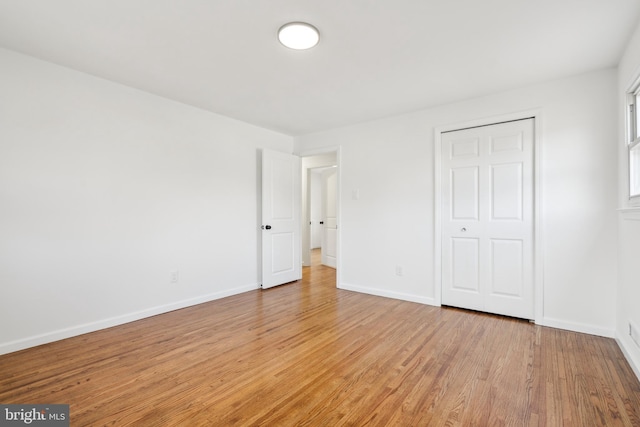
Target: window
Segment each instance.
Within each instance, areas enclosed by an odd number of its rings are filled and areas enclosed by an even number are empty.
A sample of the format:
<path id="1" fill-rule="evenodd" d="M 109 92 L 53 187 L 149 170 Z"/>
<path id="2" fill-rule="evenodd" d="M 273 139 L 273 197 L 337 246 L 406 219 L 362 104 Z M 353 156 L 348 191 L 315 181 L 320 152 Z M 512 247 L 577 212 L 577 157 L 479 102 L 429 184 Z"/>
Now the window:
<path id="1" fill-rule="evenodd" d="M 628 119 L 627 140 L 629 168 L 629 198 L 635 202 L 640 203 L 640 85 L 637 85 L 635 89 L 628 94 Z"/>

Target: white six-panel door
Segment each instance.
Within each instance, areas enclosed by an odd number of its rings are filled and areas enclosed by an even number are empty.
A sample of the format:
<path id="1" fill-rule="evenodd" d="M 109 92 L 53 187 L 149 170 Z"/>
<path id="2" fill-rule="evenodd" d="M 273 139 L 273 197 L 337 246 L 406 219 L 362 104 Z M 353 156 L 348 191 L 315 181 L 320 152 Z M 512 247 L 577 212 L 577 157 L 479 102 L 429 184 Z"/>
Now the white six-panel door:
<path id="1" fill-rule="evenodd" d="M 301 229 L 300 225 L 301 205 L 301 189 L 300 158 L 289 154 L 264 149 L 262 159 L 262 288 L 267 288 L 297 280 L 302 277 L 301 266 Z"/>
<path id="2" fill-rule="evenodd" d="M 533 160 L 534 120 L 529 119 L 442 133 L 442 304 L 529 319 L 534 318 L 533 269 Z"/>

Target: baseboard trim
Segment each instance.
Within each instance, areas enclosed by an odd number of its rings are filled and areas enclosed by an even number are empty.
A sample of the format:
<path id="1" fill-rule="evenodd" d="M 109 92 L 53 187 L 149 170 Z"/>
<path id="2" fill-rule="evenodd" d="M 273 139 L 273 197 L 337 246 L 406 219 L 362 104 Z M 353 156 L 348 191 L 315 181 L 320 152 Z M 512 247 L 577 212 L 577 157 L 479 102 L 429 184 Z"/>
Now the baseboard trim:
<path id="1" fill-rule="evenodd" d="M 196 297 L 146 309 L 126 314 L 53 331 L 29 337 L 0 344 L 0 355 L 6 354 L 84 334 L 128 323 L 161 314 L 207 302 L 242 293 L 254 290 L 259 289 L 259 284 L 252 284 Z"/>
<path id="2" fill-rule="evenodd" d="M 425 297 L 412 294 L 402 293 L 379 289 L 354 285 L 346 283 L 341 283 L 336 286 L 340 289 L 389 298 L 435 306 L 441 306 L 437 304 L 434 298 Z"/>
<path id="3" fill-rule="evenodd" d="M 640 379 L 640 352 L 632 341 L 625 336 L 621 336 L 620 334 L 616 334 L 616 341 L 623 354 L 639 381 Z"/>
<path id="4" fill-rule="evenodd" d="M 610 338 L 616 337 L 615 330 L 604 328 L 598 326 L 566 321 L 547 317 L 543 317 L 542 321 L 535 320 L 537 325 L 551 327 L 565 330 Z"/>

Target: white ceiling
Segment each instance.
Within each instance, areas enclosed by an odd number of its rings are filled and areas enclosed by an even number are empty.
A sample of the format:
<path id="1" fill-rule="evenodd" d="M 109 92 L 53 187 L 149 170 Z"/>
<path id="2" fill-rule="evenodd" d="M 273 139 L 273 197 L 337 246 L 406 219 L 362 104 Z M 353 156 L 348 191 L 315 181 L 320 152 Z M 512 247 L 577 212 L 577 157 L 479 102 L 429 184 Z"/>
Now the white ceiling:
<path id="1" fill-rule="evenodd" d="M 616 65 L 640 15 L 640 0 L 171 0 L 0 0 L 0 46 L 250 123 L 294 136 L 410 111 L 538 82 Z M 308 51 L 295 51 L 282 47 L 275 36 L 279 27 L 290 21 L 307 21 L 321 30 L 321 44 Z"/>

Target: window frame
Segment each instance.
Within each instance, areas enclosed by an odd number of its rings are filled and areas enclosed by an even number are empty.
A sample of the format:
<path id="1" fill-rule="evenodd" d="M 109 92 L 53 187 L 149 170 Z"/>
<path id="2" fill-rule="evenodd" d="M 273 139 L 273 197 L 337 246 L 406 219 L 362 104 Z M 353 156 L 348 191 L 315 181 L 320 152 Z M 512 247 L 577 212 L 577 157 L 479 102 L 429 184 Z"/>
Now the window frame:
<path id="1" fill-rule="evenodd" d="M 625 143 L 627 156 L 628 188 L 627 194 L 629 202 L 631 206 L 640 206 L 640 77 L 637 78 L 631 90 L 627 91 L 626 114 L 627 130 Z"/>

